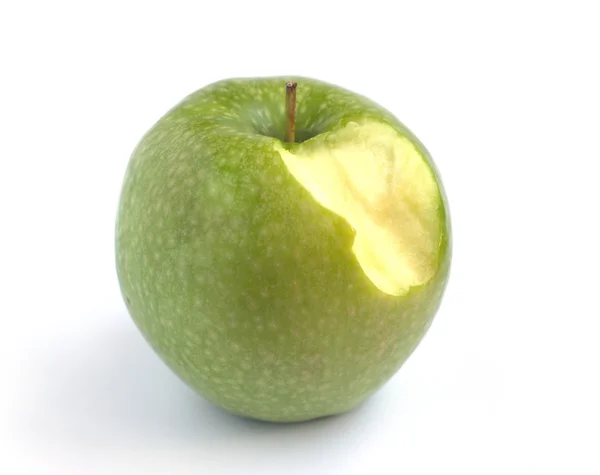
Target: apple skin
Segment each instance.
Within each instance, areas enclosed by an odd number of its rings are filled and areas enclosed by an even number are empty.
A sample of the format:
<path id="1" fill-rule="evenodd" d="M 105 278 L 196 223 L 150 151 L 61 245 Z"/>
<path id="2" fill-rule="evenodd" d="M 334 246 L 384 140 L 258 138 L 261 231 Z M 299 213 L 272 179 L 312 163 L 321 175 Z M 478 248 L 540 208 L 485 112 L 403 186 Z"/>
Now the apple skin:
<path id="1" fill-rule="evenodd" d="M 348 411 L 367 399 L 399 369 L 425 335 L 440 304 L 451 266 L 451 228 L 446 196 L 438 172 L 426 148 L 389 111 L 362 96 L 330 84 L 307 78 L 274 77 L 257 79 L 234 79 L 217 82 L 193 93 L 162 117 L 140 141 L 130 160 L 124 180 L 116 226 L 116 262 L 121 291 L 134 322 L 155 351 L 178 376 L 207 399 L 231 413 L 267 421 L 301 421 Z M 439 217 L 444 224 L 437 272 L 427 284 L 412 289 L 404 296 L 385 295 L 366 277 L 351 250 L 354 236 L 348 222 L 323 207 L 291 176 L 273 145 L 285 134 L 284 92 L 286 80 L 298 81 L 296 141 L 306 140 L 349 120 L 372 117 L 390 124 L 418 147 L 436 176 L 441 198 Z"/>

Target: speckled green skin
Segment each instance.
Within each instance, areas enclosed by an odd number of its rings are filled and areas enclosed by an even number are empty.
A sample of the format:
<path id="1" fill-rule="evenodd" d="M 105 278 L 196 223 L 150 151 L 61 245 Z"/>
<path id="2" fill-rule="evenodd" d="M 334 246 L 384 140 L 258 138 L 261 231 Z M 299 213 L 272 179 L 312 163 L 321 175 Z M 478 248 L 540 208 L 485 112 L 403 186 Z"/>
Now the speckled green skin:
<path id="1" fill-rule="evenodd" d="M 363 97 L 331 85 L 306 78 L 234 79 L 215 83 L 189 96 L 155 124 L 135 149 L 126 173 L 118 214 L 116 234 L 117 269 L 123 296 L 133 319 L 149 343 L 174 372 L 207 399 L 233 413 L 270 421 L 298 421 L 344 412 L 358 405 L 385 383 L 407 359 L 427 331 L 438 308 L 448 276 L 451 256 L 451 233 L 446 199 L 438 174 L 425 148 L 399 121 L 386 110 Z M 366 277 L 352 252 L 353 232 L 345 220 L 320 206 L 287 170 L 273 146 L 284 133 L 284 87 L 286 79 L 298 80 L 297 140 L 303 140 L 361 117 L 386 121 L 417 144 L 435 172 L 440 189 L 440 218 L 445 224 L 437 274 L 427 285 L 412 289 L 407 296 L 395 297 L 382 293 Z"/>

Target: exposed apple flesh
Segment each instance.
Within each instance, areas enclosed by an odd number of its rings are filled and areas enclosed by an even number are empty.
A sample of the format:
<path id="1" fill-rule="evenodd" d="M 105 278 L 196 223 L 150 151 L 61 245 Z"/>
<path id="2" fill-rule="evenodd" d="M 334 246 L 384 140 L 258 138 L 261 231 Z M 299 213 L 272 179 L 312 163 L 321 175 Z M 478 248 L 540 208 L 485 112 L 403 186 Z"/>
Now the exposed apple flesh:
<path id="1" fill-rule="evenodd" d="M 276 147 L 289 171 L 312 195 L 322 205 L 345 219 L 356 232 L 353 250 L 360 265 L 371 281 L 383 292 L 397 296 L 404 295 L 411 287 L 426 284 L 436 272 L 442 230 L 439 217 L 441 198 L 432 170 L 412 143 L 387 124 L 376 122 L 350 122 L 338 130 L 321 135 L 300 144 Z"/>

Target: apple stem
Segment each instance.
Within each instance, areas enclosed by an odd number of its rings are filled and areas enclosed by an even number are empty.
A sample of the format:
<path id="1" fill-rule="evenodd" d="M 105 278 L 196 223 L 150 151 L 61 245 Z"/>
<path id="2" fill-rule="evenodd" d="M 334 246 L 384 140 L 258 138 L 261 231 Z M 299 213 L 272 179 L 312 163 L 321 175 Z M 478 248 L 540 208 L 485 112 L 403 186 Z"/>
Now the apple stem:
<path id="1" fill-rule="evenodd" d="M 297 83 L 290 81 L 286 83 L 286 110 L 287 124 L 285 140 L 287 142 L 295 142 L 295 133 L 296 111 L 296 93 Z"/>

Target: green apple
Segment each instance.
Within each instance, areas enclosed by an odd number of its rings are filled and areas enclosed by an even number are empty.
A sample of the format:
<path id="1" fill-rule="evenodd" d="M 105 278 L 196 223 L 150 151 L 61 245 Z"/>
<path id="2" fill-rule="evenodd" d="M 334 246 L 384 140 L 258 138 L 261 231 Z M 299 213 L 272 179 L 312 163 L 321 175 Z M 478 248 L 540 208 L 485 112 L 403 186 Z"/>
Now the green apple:
<path id="1" fill-rule="evenodd" d="M 306 78 L 263 78 L 222 80 L 193 93 L 162 117 L 141 140 L 130 159 L 124 180 L 116 226 L 116 261 L 121 290 L 131 315 L 142 334 L 171 369 L 205 398 L 232 413 L 268 421 L 299 421 L 345 412 L 363 402 L 397 372 L 425 335 L 440 304 L 449 273 L 451 254 L 451 231 L 447 202 L 438 171 L 423 144 L 385 108 L 362 96 L 324 82 Z M 285 92 L 288 79 L 298 82 L 294 142 L 284 141 L 290 127 Z"/>

